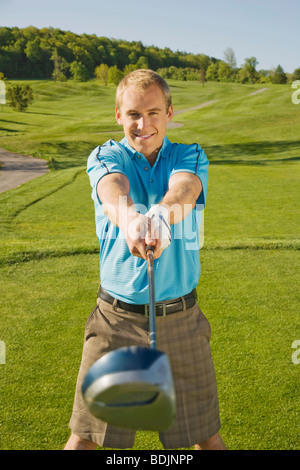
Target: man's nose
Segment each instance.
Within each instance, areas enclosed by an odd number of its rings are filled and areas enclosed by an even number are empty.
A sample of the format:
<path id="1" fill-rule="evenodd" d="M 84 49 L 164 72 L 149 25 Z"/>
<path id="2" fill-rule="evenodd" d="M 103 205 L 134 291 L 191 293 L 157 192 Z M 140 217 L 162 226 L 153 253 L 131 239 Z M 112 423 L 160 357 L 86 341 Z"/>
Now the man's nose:
<path id="1" fill-rule="evenodd" d="M 143 129 L 145 129 L 148 125 L 149 120 L 148 120 L 147 116 L 141 116 L 138 121 L 138 128 L 142 130 Z"/>

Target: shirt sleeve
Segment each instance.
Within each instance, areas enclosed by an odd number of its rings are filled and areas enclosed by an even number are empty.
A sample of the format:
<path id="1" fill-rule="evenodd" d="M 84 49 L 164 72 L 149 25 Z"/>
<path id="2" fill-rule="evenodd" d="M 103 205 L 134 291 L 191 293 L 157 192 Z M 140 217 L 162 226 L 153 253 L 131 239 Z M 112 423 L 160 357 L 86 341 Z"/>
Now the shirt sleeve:
<path id="1" fill-rule="evenodd" d="M 105 175 L 113 173 L 120 173 L 125 174 L 123 160 L 118 147 L 114 145 L 113 141 L 109 141 L 104 144 L 95 148 L 91 153 L 88 159 L 87 166 L 87 171 L 92 189 L 92 197 L 95 202 L 98 201 L 101 205 L 97 192 L 97 187 L 98 183 Z"/>
<path id="2" fill-rule="evenodd" d="M 170 175 L 170 177 L 174 174 L 180 172 L 187 172 L 192 173 L 198 176 L 201 181 L 202 185 L 202 191 L 197 201 L 197 204 L 201 204 L 205 207 L 207 191 L 208 187 L 208 170 L 209 162 L 206 155 L 204 151 L 199 144 L 186 145 L 182 144 L 177 146 L 177 153 L 173 169 Z"/>

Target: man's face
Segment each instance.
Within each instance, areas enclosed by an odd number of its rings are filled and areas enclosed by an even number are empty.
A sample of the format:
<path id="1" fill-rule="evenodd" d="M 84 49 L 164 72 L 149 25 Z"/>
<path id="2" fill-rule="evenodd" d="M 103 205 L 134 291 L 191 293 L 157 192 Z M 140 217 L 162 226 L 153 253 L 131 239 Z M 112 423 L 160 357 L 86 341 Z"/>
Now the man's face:
<path id="1" fill-rule="evenodd" d="M 132 148 L 141 153 L 149 160 L 154 162 L 158 151 L 161 146 L 166 133 L 167 123 L 172 120 L 173 112 L 172 104 L 168 110 L 166 110 L 166 101 L 163 93 L 157 85 L 151 85 L 147 90 L 140 90 L 131 85 L 124 90 L 121 107 L 116 109 L 116 117 L 118 124 L 123 125 L 125 135 Z"/>

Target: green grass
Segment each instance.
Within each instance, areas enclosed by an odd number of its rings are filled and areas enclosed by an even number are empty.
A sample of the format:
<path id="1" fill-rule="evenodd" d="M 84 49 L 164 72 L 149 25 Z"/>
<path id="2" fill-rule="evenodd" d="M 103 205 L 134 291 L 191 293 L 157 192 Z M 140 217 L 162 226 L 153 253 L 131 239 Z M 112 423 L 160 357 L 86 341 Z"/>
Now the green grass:
<path id="1" fill-rule="evenodd" d="M 231 449 L 299 449 L 299 366 L 292 362 L 292 342 L 300 338 L 299 305 L 299 162 L 300 108 L 292 104 L 290 86 L 267 85 L 268 90 L 255 96 L 248 95 L 261 87 L 235 84 L 207 83 L 204 88 L 195 83 L 171 82 L 175 109 L 182 110 L 215 99 L 220 101 L 205 108 L 180 114 L 173 119 L 185 126 L 168 130 L 171 141 L 200 142 L 211 162 L 207 205 L 205 212 L 205 240 L 201 251 L 202 273 L 198 287 L 199 303 L 212 325 L 212 349 L 217 375 L 223 438 Z M 61 449 L 69 435 L 68 427 L 82 347 L 85 322 L 94 305 L 99 281 L 99 248 L 95 233 L 94 213 L 90 187 L 85 170 L 87 156 L 94 147 L 108 139 L 122 137 L 113 115 L 115 88 L 91 82 L 81 83 L 30 82 L 37 98 L 26 113 L 17 113 L 6 107 L 1 115 L 0 145 L 10 150 L 54 160 L 57 169 L 16 189 L 0 194 L 0 263 L 1 275 L 0 339 L 6 344 L 6 364 L 0 364 L 0 449 Z M 163 449 L 155 433 L 138 432 L 134 449 Z"/>
<path id="2" fill-rule="evenodd" d="M 299 405 L 295 400 L 299 392 L 299 371 L 291 359 L 291 338 L 299 337 L 299 296 L 297 292 L 298 279 L 295 274 L 299 269 L 299 262 L 293 250 L 232 250 L 203 251 L 202 259 L 204 274 L 200 283 L 200 299 L 202 291 L 202 308 L 211 322 L 213 334 L 212 348 L 217 374 L 222 424 L 222 434 L 231 449 L 299 449 L 298 434 Z"/>
<path id="3" fill-rule="evenodd" d="M 210 156 L 210 161 L 219 162 L 267 163 L 277 161 L 294 161 L 299 159 L 300 139 L 299 107 L 292 104 L 290 85 L 267 85 L 268 90 L 255 96 L 248 95 L 263 86 L 208 82 L 204 88 L 193 82 L 171 82 L 175 112 L 212 100 L 220 101 L 205 108 L 175 116 L 174 121 L 184 123 L 184 127 L 167 132 L 172 140 L 189 143 L 194 141 L 200 142 Z M 5 148 L 47 159 L 54 158 L 58 169 L 86 164 L 86 155 L 97 145 L 111 138 L 121 139 L 122 133 L 114 118 L 114 102 L 115 86 L 103 87 L 96 82 L 78 83 L 68 82 L 60 84 L 47 81 L 27 82 L 32 86 L 36 98 L 31 107 L 24 113 L 16 113 L 6 106 L 1 116 L 0 136 L 2 144 Z"/>

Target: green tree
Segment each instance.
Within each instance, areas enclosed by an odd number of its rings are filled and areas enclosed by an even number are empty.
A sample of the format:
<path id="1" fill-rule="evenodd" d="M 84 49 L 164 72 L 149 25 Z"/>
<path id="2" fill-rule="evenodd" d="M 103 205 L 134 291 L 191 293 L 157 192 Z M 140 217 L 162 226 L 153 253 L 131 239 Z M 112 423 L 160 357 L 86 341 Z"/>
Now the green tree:
<path id="1" fill-rule="evenodd" d="M 51 57 L 52 62 L 53 61 L 54 65 L 54 69 L 52 75 L 53 80 L 56 81 L 66 81 L 67 79 L 67 75 L 66 75 L 69 69 L 69 65 L 66 60 L 62 57 L 58 55 L 57 51 L 58 50 L 54 51 Z"/>
<path id="2" fill-rule="evenodd" d="M 137 65 L 131 64 L 127 64 L 129 65 L 126 65 L 123 71 L 124 76 L 125 76 L 138 68 Z"/>
<path id="3" fill-rule="evenodd" d="M 41 57 L 40 42 L 40 38 L 37 36 L 34 40 L 28 41 L 26 47 L 24 51 L 27 57 L 30 61 L 34 63 L 38 63 L 40 61 Z"/>
<path id="4" fill-rule="evenodd" d="M 111 67 L 110 67 L 108 71 L 108 82 L 113 84 L 118 85 L 121 80 L 122 80 L 123 76 L 123 75 L 122 71 L 119 70 L 116 65 Z"/>
<path id="5" fill-rule="evenodd" d="M 135 51 L 133 51 L 129 54 L 128 58 L 130 62 L 130 64 L 136 64 L 136 63 L 138 59 Z"/>
<path id="6" fill-rule="evenodd" d="M 242 68 L 238 70 L 237 76 L 238 82 L 243 83 L 247 83 L 249 79 L 248 74 L 246 72 L 244 68 Z"/>
<path id="7" fill-rule="evenodd" d="M 253 84 L 254 83 L 255 83 L 258 77 L 256 70 L 258 63 L 257 59 L 255 57 L 245 58 L 245 62 L 243 67 L 244 73 L 245 78 Z"/>
<path id="8" fill-rule="evenodd" d="M 95 75 L 97 79 L 102 81 L 103 83 L 104 81 L 105 86 L 107 86 L 108 80 L 108 72 L 109 68 L 108 65 L 104 64 L 100 64 L 100 65 L 96 67 L 95 71 Z"/>
<path id="9" fill-rule="evenodd" d="M 271 79 L 272 83 L 277 84 L 283 84 L 287 82 L 287 77 L 281 65 L 278 65 L 276 69 L 271 73 Z"/>
<path id="10" fill-rule="evenodd" d="M 94 71 L 94 62 L 92 57 L 88 49 L 86 44 L 82 46 L 79 39 L 73 42 L 68 44 L 68 47 L 72 50 L 75 60 L 78 64 L 82 64 L 90 76 L 91 75 L 92 75 Z M 85 80 L 79 80 L 82 81 L 87 81 Z"/>
<path id="11" fill-rule="evenodd" d="M 262 69 L 258 71 L 258 83 L 262 83 L 260 84 L 266 83 L 270 83 L 271 81 L 270 71 L 265 69 Z"/>
<path id="12" fill-rule="evenodd" d="M 213 63 L 211 63 L 208 67 L 206 72 L 206 76 L 207 80 L 216 81 L 220 80 L 219 79 L 218 71 L 219 67 L 219 63 L 217 62 Z"/>
<path id="13" fill-rule="evenodd" d="M 202 83 L 202 87 L 204 87 L 206 79 L 206 74 L 205 69 L 201 68 L 199 72 L 199 81 L 201 85 Z"/>
<path id="14" fill-rule="evenodd" d="M 34 41 L 39 35 L 39 29 L 33 26 L 28 26 L 28 27 L 21 29 L 21 34 L 25 37 L 27 41 Z"/>
<path id="15" fill-rule="evenodd" d="M 227 63 L 231 69 L 237 68 L 236 67 L 236 59 L 235 54 L 232 48 L 228 47 L 224 52 L 224 59 L 225 63 Z"/>
<path id="16" fill-rule="evenodd" d="M 24 88 L 24 94 L 28 102 L 28 104 L 32 104 L 32 103 L 34 99 L 33 91 L 32 89 L 29 85 L 25 85 Z"/>
<path id="17" fill-rule="evenodd" d="M 160 56 L 159 49 L 155 47 L 151 46 L 152 47 L 147 48 L 146 52 L 147 56 L 148 65 L 152 70 L 156 70 L 162 66 L 162 60 Z"/>
<path id="18" fill-rule="evenodd" d="M 138 69 L 148 69 L 149 67 L 148 61 L 147 57 L 143 56 L 140 56 L 137 62 L 137 64 L 136 64 Z"/>
<path id="19" fill-rule="evenodd" d="M 13 85 L 8 88 L 7 92 L 7 96 L 9 101 L 9 105 L 19 112 L 22 112 L 32 103 L 33 99 L 33 91 L 29 85 L 24 86 L 18 85 Z"/>
<path id="20" fill-rule="evenodd" d="M 12 32 L 11 28 L 5 27 L 0 27 L 0 41 L 1 47 L 7 46 L 8 45 L 14 42 L 15 39 L 12 33 Z"/>
<path id="21" fill-rule="evenodd" d="M 298 69 L 295 69 L 292 75 L 292 81 L 300 80 L 300 68 L 296 68 Z"/>
<path id="22" fill-rule="evenodd" d="M 73 61 L 70 66 L 70 71 L 73 78 L 73 80 L 80 82 L 84 82 L 89 80 L 89 74 L 86 68 L 81 62 Z"/>
<path id="23" fill-rule="evenodd" d="M 223 70 L 221 70 L 221 74 L 226 74 L 225 82 L 226 81 L 235 81 L 237 70 L 236 66 L 237 64 L 235 54 L 232 48 L 228 47 L 224 52 L 224 62 L 226 66 L 223 67 Z M 227 67 L 227 71 L 225 70 Z"/>
<path id="24" fill-rule="evenodd" d="M 233 71 L 229 64 L 225 62 L 221 61 L 219 62 L 218 71 L 218 76 L 219 80 L 223 82 L 227 82 L 231 80 L 231 78 Z"/>

